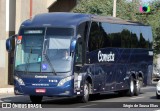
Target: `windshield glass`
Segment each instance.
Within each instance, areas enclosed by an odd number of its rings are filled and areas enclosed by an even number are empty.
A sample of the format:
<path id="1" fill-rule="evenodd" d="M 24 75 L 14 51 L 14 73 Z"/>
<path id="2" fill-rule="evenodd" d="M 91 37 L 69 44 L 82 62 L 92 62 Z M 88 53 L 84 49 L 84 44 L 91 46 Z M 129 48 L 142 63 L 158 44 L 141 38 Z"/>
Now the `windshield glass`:
<path id="1" fill-rule="evenodd" d="M 73 36 L 73 29 L 71 28 L 47 28 L 46 32 L 45 29 L 46 28 L 38 28 L 34 29 L 22 29 L 20 32 L 20 36 L 17 37 L 16 55 L 15 64 L 15 70 L 17 71 L 36 72 L 53 72 L 53 68 L 55 71 L 56 72 L 67 72 L 71 70 L 71 63 L 72 59 L 70 55 L 70 45 L 71 39 Z M 48 59 L 45 58 L 47 57 Z"/>
<path id="2" fill-rule="evenodd" d="M 45 39 L 45 43 L 44 46 L 46 51 L 46 55 L 47 55 L 51 63 L 54 68 L 55 71 L 58 72 L 67 72 L 71 70 L 71 63 L 72 59 L 70 55 L 70 46 L 71 40 L 73 36 L 73 29 L 69 28 L 48 28 L 47 31 Z M 49 69 L 45 71 L 47 71 L 47 72 L 51 70 L 52 69 Z"/>

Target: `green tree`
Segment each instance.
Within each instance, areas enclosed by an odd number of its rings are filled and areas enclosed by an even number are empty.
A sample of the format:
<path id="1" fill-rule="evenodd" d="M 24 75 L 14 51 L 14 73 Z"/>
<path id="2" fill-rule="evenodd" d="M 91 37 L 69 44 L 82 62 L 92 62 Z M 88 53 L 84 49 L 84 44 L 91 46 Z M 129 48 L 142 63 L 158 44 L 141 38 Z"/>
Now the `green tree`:
<path id="1" fill-rule="evenodd" d="M 73 12 L 82 13 L 96 14 L 101 15 L 106 15 L 111 16 L 112 14 L 112 8 L 113 0 L 80 0 L 78 3 L 77 7 L 73 10 Z"/>

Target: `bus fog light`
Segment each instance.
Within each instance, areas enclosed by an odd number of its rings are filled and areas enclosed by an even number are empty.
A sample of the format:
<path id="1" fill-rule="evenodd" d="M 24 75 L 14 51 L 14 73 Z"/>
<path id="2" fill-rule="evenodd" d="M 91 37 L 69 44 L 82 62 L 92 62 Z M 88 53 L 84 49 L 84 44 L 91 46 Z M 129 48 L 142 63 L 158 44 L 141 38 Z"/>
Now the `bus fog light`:
<path id="1" fill-rule="evenodd" d="M 20 85 L 25 85 L 22 79 L 16 76 L 14 76 L 14 78 L 19 84 Z"/>

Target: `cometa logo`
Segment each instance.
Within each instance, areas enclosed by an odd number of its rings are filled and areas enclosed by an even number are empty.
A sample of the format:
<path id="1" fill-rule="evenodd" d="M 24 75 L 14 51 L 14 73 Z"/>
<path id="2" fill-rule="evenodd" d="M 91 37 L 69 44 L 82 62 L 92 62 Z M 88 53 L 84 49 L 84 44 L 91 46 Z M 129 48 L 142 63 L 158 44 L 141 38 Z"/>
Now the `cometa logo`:
<path id="1" fill-rule="evenodd" d="M 115 55 L 115 54 L 111 52 L 108 54 L 103 54 L 100 50 L 98 53 L 98 61 L 101 62 L 108 61 L 106 62 L 114 61 Z"/>
<path id="2" fill-rule="evenodd" d="M 47 78 L 47 76 L 41 76 L 35 75 L 35 78 Z"/>

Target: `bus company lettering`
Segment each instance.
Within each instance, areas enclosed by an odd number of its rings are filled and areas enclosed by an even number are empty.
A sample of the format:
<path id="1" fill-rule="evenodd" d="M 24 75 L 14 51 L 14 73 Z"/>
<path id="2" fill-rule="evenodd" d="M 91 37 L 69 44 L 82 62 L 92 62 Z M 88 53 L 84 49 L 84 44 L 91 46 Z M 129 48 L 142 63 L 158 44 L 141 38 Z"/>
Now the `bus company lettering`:
<path id="1" fill-rule="evenodd" d="M 41 76 L 35 75 L 35 78 L 47 78 L 47 76 Z"/>
<path id="2" fill-rule="evenodd" d="M 108 61 L 106 62 L 114 61 L 115 55 L 115 54 L 111 52 L 108 54 L 103 54 L 100 50 L 98 53 L 98 60 L 99 62 Z"/>

